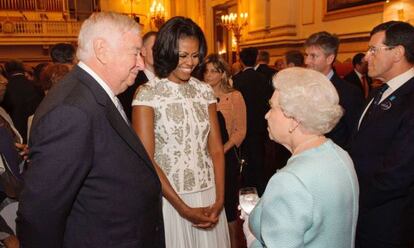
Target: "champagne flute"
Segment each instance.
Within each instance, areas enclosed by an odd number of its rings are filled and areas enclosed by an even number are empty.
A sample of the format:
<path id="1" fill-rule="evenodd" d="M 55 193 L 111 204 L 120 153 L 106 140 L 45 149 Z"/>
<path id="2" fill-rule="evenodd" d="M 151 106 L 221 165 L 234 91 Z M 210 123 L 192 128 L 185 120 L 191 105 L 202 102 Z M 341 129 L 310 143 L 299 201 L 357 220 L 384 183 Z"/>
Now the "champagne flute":
<path id="1" fill-rule="evenodd" d="M 242 210 L 243 210 L 248 216 L 257 203 L 259 199 L 257 191 L 255 187 L 244 187 L 239 190 L 239 203 Z"/>

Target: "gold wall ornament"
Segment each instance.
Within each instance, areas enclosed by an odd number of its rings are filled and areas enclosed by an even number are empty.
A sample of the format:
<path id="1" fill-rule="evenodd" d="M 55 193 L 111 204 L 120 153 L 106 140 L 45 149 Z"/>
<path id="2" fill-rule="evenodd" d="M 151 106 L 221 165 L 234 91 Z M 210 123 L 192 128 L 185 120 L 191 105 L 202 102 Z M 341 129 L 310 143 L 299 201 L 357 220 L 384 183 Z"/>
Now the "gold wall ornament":
<path id="1" fill-rule="evenodd" d="M 13 22 L 9 21 L 5 21 L 2 26 L 3 26 L 3 32 L 6 33 L 15 33 L 15 26 Z"/>

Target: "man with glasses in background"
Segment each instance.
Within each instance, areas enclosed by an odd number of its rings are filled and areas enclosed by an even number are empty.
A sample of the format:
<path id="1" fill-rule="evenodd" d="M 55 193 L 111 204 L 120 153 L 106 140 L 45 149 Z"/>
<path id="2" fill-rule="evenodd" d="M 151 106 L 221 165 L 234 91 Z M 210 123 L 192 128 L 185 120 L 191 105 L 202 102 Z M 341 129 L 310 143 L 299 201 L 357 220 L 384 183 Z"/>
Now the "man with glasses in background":
<path id="1" fill-rule="evenodd" d="M 396 248 L 414 248 L 414 88 L 414 27 L 408 23 L 396 21 L 390 21 L 377 26 L 372 30 L 367 53 L 365 58 L 368 62 L 368 75 L 373 78 L 381 80 L 385 83 L 373 93 L 360 118 L 356 132 L 350 144 L 350 154 L 354 162 L 360 185 L 360 209 L 356 237 L 356 248 Z"/>

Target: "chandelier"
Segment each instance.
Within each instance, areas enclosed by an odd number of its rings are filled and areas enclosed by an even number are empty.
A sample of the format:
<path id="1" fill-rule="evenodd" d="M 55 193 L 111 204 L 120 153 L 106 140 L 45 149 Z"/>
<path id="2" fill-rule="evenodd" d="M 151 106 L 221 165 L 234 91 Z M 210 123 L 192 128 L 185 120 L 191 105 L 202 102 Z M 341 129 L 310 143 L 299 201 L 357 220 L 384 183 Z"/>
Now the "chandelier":
<path id="1" fill-rule="evenodd" d="M 244 27 L 248 25 L 247 18 L 248 20 L 248 14 L 249 13 L 245 12 L 244 13 L 240 13 L 239 15 L 236 13 L 231 13 L 226 15 L 222 15 L 221 18 L 221 25 L 225 27 L 228 31 L 230 31 L 234 34 L 236 45 L 236 51 L 237 57 L 238 57 L 240 50 L 239 46 L 242 35 L 242 31 Z"/>
<path id="2" fill-rule="evenodd" d="M 158 1 L 154 0 L 151 5 L 150 10 L 150 17 L 151 25 L 153 25 L 159 30 L 161 26 L 165 23 L 165 9 L 161 1 Z"/>

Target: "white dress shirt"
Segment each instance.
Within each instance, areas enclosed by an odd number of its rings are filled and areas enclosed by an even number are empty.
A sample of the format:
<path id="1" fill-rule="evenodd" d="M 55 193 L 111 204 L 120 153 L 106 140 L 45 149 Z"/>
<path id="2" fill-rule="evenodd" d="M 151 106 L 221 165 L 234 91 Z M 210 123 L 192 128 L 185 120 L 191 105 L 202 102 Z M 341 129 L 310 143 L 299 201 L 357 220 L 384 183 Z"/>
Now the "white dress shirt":
<path id="1" fill-rule="evenodd" d="M 123 118 L 126 122 L 127 123 L 129 123 L 127 119 L 126 115 L 121 104 L 120 103 L 119 99 L 116 97 L 114 93 L 103 79 L 97 74 L 87 65 L 81 61 L 78 64 L 78 66 L 84 70 L 95 79 L 98 83 L 104 90 L 110 98 L 120 113 Z"/>
<path id="2" fill-rule="evenodd" d="M 380 101 L 378 102 L 380 103 L 394 92 L 414 76 L 414 68 L 411 68 L 405 72 L 393 78 L 387 82 L 383 83 L 387 83 L 389 87 L 388 88 L 383 94 Z M 366 112 L 374 100 L 372 98 L 371 100 L 366 107 L 363 112 L 359 120 L 358 126 L 358 130 L 361 124 L 363 118 Z"/>

